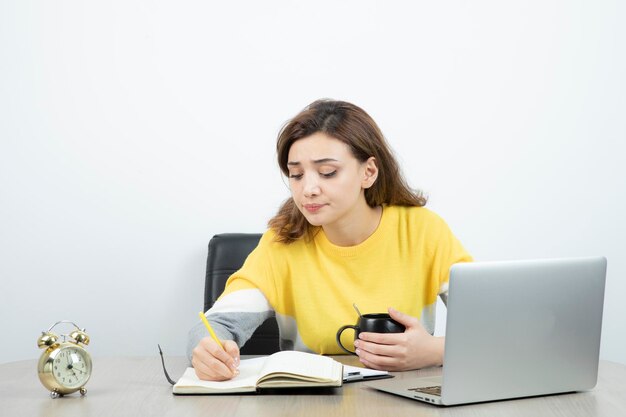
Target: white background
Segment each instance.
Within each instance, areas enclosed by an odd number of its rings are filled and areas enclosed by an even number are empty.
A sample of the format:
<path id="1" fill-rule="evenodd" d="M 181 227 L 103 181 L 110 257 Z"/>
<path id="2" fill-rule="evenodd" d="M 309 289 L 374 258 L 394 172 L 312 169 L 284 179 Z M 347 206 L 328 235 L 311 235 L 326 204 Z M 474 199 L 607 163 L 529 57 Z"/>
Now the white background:
<path id="1" fill-rule="evenodd" d="M 105 2 L 0 0 L 0 278 L 1 362 L 38 358 L 36 340 L 41 331 L 59 319 L 72 319 L 89 331 L 93 355 L 154 355 L 159 342 L 169 355 L 184 355 L 187 333 L 203 304 L 206 245 L 213 234 L 225 232 L 261 232 L 288 191 L 274 160 L 275 137 L 282 124 L 314 99 L 326 97 L 351 101 L 367 110 L 379 124 L 398 155 L 410 183 L 430 195 L 429 207 L 439 213 L 477 260 L 490 260 L 604 255 L 609 261 L 601 358 L 626 363 L 625 294 L 626 128 L 626 7 L 624 1 L 232 1 L 109 1 Z"/>

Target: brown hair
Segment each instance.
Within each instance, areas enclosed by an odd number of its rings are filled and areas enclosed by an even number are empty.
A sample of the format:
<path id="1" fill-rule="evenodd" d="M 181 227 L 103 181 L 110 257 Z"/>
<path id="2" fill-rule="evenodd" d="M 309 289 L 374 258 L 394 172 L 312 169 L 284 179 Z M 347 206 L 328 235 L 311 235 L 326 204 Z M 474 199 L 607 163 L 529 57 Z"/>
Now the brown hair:
<path id="1" fill-rule="evenodd" d="M 407 184 L 402 175 L 398 164 L 380 129 L 374 121 L 364 110 L 348 102 L 324 99 L 313 102 L 285 124 L 279 133 L 277 141 L 277 157 L 279 166 L 284 175 L 288 177 L 288 154 L 293 142 L 319 132 L 323 133 L 348 145 L 356 159 L 362 163 L 374 156 L 379 172 L 375 183 L 369 188 L 365 189 L 365 198 L 368 205 L 373 208 L 380 205 L 421 206 L 426 205 L 426 197 L 419 191 L 412 190 Z M 291 196 L 282 205 L 277 213 L 267 224 L 277 233 L 276 240 L 285 243 L 291 243 L 306 234 L 311 236 L 313 228 L 299 210 Z"/>

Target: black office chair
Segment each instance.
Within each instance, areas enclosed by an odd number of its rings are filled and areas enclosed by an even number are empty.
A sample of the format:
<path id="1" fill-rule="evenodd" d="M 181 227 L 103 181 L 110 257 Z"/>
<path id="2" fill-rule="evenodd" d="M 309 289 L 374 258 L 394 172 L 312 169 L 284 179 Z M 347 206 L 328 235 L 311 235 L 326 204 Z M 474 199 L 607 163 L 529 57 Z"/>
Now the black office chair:
<path id="1" fill-rule="evenodd" d="M 258 244 L 261 234 L 224 233 L 213 236 L 208 245 L 208 252 L 205 284 L 204 311 L 208 310 L 223 291 L 228 278 L 241 267 L 249 254 Z M 241 354 L 269 354 L 279 351 L 279 333 L 276 320 L 272 317 L 265 321 L 254 333 L 241 349 Z"/>

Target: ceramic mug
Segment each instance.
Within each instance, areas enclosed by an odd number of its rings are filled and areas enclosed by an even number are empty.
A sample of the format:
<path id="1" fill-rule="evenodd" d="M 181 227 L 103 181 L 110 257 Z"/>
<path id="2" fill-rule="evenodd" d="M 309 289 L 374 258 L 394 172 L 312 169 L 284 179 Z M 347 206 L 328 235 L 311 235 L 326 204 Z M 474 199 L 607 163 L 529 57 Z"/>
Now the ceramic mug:
<path id="1" fill-rule="evenodd" d="M 389 333 L 401 333 L 405 331 L 405 326 L 394 320 L 386 313 L 375 313 L 373 314 L 365 314 L 359 317 L 356 325 L 343 325 L 337 332 L 336 339 L 337 343 L 341 349 L 350 354 L 356 355 L 357 354 L 343 346 L 340 339 L 343 331 L 350 328 L 354 330 L 355 333 L 354 340 L 358 340 L 360 332 Z"/>

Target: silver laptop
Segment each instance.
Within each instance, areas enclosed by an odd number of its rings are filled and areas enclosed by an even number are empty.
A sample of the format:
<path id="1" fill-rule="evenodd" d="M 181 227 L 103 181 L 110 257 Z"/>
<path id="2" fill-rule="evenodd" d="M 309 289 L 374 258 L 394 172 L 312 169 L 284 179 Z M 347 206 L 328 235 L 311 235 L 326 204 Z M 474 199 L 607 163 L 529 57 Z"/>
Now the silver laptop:
<path id="1" fill-rule="evenodd" d="M 598 366 L 607 258 L 592 258 L 466 263 L 453 265 L 450 272 L 444 363 L 442 375 L 438 377 L 408 377 L 372 382 L 368 386 L 394 394 L 438 405 L 453 405 L 588 390 L 596 386 Z"/>

